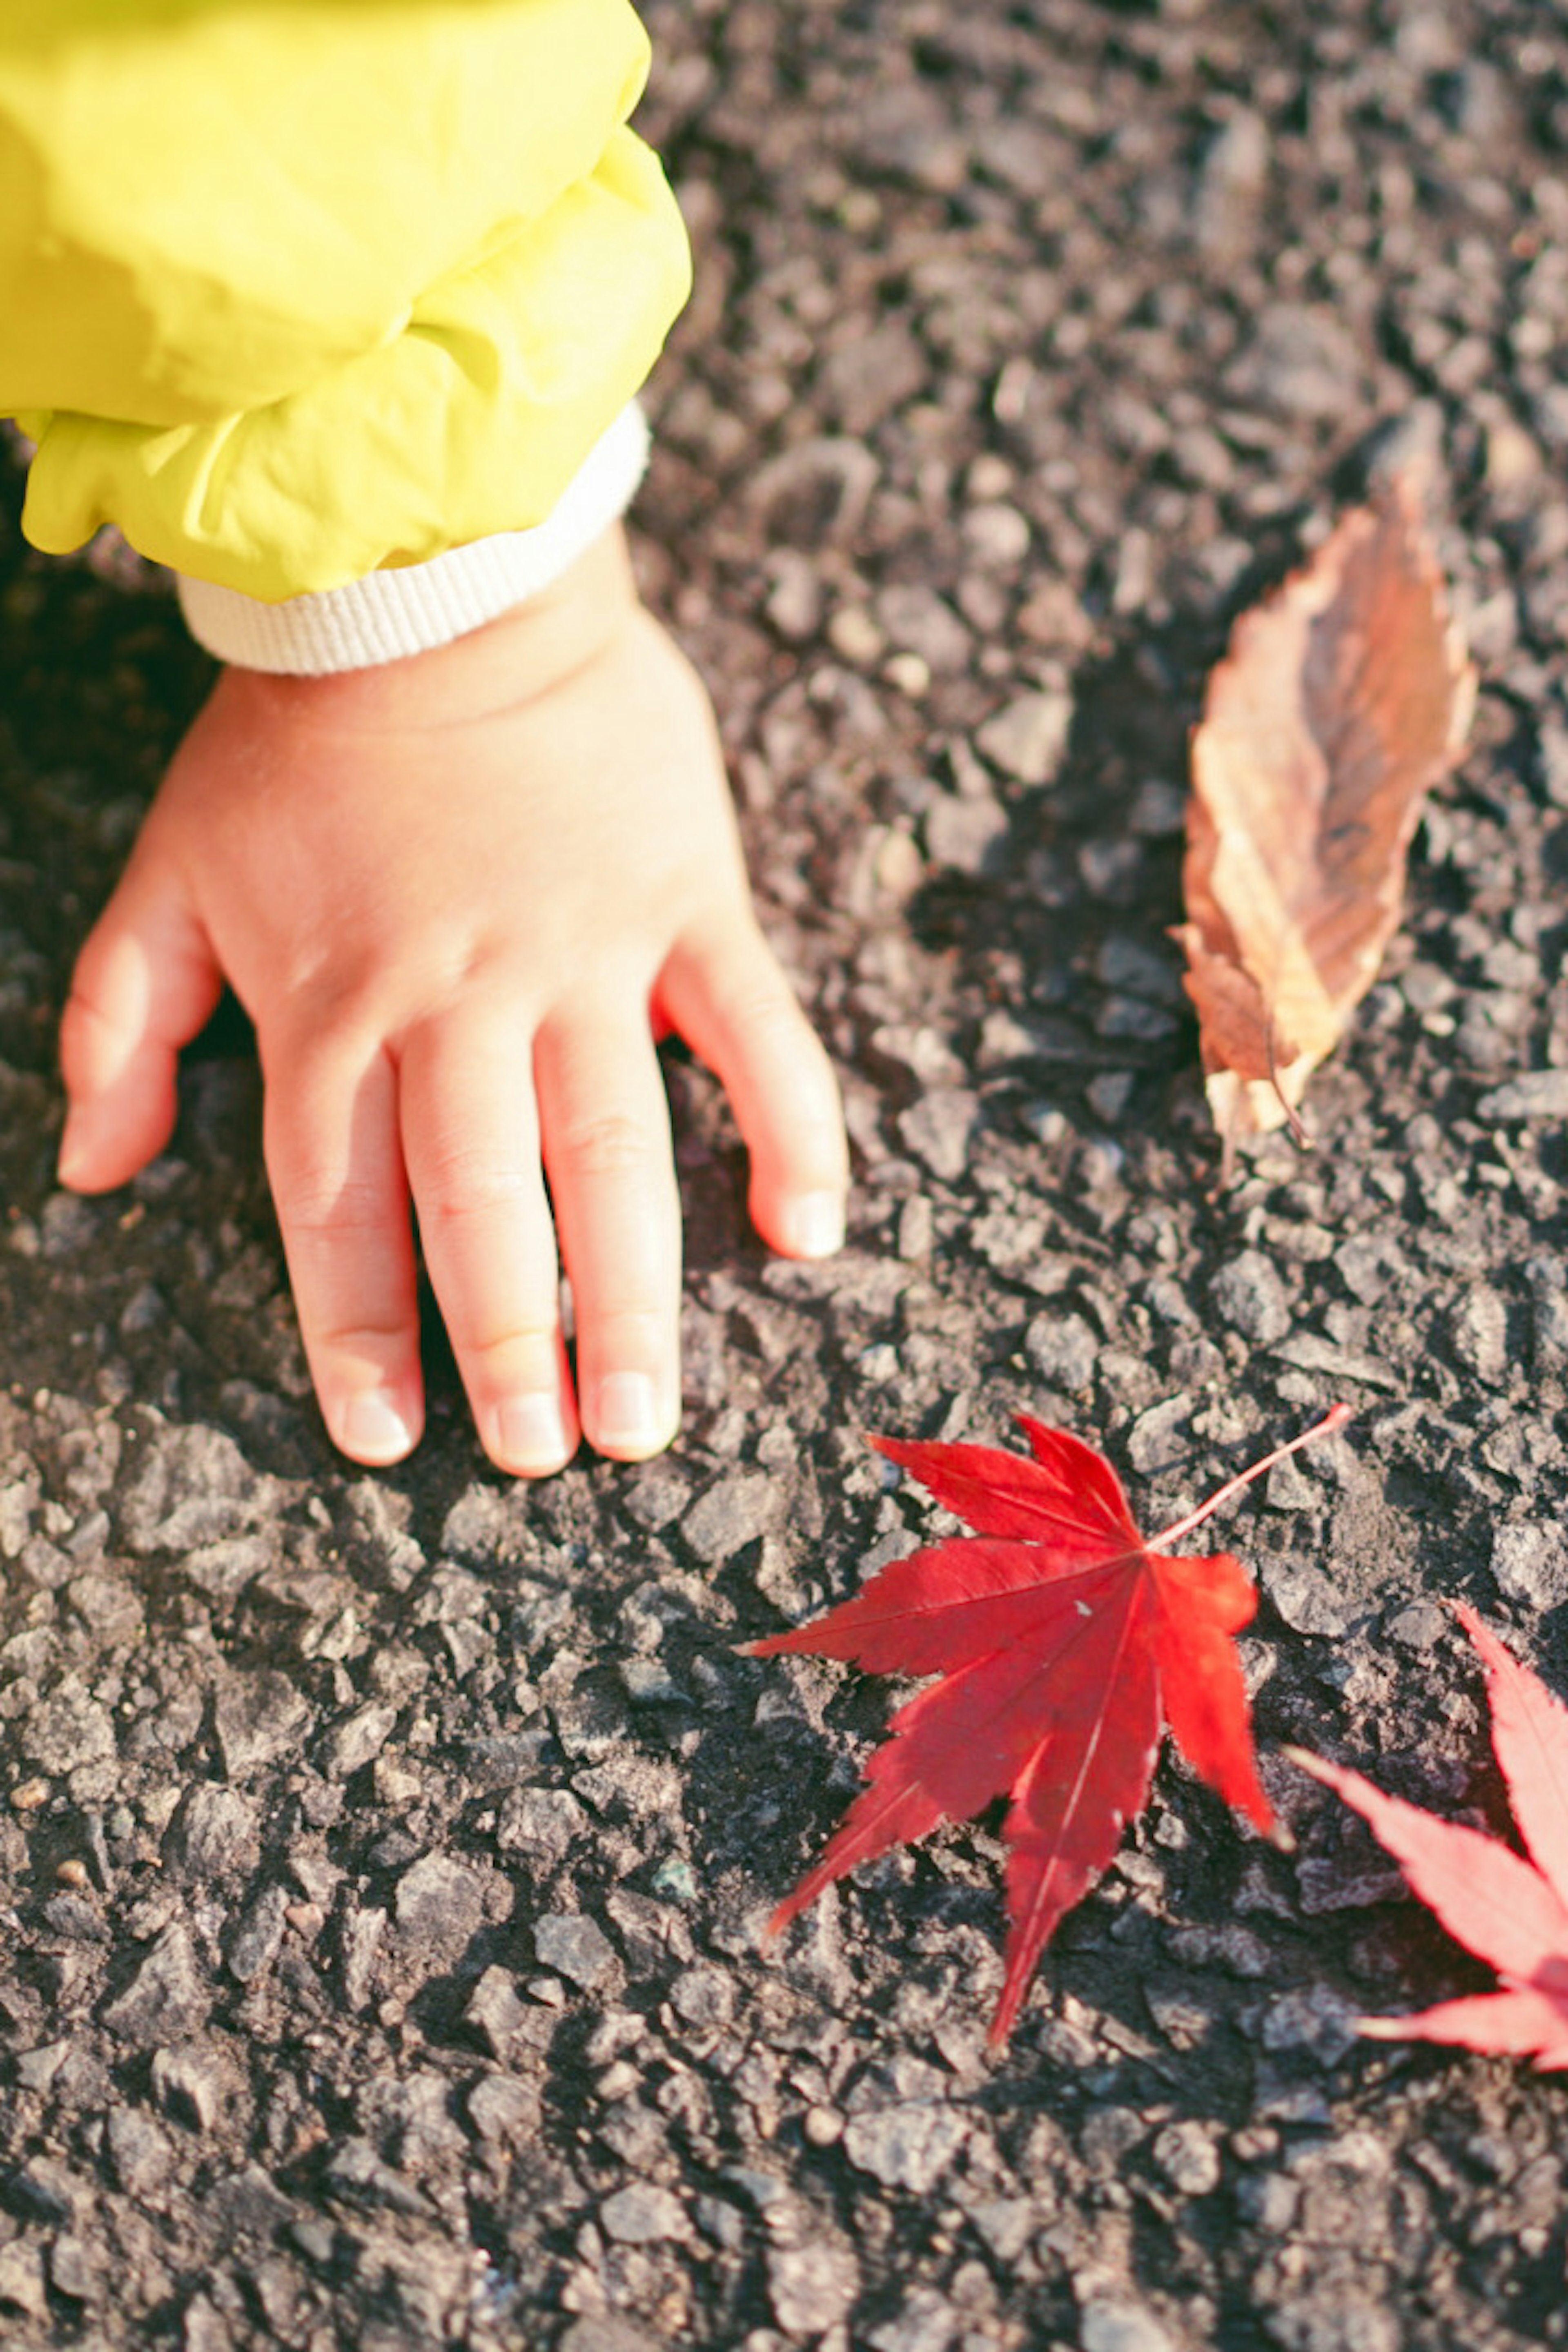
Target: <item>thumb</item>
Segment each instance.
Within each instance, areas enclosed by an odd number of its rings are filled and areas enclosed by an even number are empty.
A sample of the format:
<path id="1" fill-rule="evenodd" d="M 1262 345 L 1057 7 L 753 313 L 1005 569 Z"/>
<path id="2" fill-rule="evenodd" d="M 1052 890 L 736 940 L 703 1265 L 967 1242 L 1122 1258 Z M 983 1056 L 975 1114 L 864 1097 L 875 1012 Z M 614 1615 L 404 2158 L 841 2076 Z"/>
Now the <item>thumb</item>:
<path id="1" fill-rule="evenodd" d="M 57 1170 L 61 1184 L 86 1192 L 107 1191 L 125 1181 L 162 1150 L 174 1129 L 177 1051 L 201 1029 L 217 1002 L 223 975 L 174 865 L 139 848 L 113 897 L 79 952 L 62 1023 L 60 1052 L 68 1105 Z"/>

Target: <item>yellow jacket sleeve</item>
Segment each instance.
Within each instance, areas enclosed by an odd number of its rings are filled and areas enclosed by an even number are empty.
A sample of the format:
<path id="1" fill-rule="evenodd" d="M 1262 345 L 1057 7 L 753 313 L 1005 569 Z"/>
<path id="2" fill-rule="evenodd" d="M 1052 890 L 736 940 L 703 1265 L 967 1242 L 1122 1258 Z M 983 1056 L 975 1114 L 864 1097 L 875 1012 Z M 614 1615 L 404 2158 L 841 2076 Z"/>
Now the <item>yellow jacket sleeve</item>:
<path id="1" fill-rule="evenodd" d="M 495 533 L 538 524 L 646 374 L 689 288 L 687 241 L 658 163 L 626 125 L 647 70 L 647 39 L 626 0 L 0 0 L 0 404 L 37 442 L 22 521 L 35 546 L 64 552 L 111 522 L 147 557 L 266 602 L 321 591 Z"/>

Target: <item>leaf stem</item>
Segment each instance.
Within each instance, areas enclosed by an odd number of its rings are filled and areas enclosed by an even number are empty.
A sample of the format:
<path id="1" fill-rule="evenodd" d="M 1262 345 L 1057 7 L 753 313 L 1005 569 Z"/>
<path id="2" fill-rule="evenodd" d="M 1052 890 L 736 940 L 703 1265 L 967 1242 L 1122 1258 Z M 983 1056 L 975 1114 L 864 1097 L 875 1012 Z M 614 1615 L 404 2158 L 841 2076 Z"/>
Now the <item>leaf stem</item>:
<path id="1" fill-rule="evenodd" d="M 1321 1421 L 1226 1482 L 1194 1511 L 1154 1536 L 1144 1539 L 1144 1549 L 1156 1550 L 1164 1548 L 1205 1521 L 1217 1507 L 1282 1459 L 1340 1430 L 1352 1416 L 1352 1409 L 1342 1402 L 1334 1404 Z"/>

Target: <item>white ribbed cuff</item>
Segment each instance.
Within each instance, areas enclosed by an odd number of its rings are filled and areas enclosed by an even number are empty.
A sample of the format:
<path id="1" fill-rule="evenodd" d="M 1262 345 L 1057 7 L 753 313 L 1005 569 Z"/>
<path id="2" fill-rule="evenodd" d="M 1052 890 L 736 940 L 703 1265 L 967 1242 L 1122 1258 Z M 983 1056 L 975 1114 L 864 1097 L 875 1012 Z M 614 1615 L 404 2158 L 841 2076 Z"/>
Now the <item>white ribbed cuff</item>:
<path id="1" fill-rule="evenodd" d="M 269 604 L 182 573 L 176 582 L 186 625 L 203 647 L 226 663 L 268 672 L 318 677 L 389 662 L 449 643 L 552 584 L 627 507 L 647 467 L 650 437 L 640 408 L 633 402 L 603 435 L 542 523 L 524 530 L 500 533 L 447 551 L 423 563 L 378 571 L 338 588 Z"/>

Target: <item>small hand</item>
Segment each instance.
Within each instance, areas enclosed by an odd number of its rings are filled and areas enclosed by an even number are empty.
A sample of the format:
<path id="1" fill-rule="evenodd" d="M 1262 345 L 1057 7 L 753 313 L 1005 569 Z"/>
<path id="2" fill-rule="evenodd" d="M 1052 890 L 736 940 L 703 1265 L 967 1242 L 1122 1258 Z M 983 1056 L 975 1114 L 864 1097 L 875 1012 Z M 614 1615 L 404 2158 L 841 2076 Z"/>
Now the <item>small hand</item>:
<path id="1" fill-rule="evenodd" d="M 175 757 L 113 898 L 80 953 L 61 1037 L 68 1105 L 60 1181 L 88 1192 L 120 1185 L 163 1148 L 174 1124 L 176 1055 L 208 1017 L 226 977 L 255 1022 L 265 1080 L 265 1151 L 311 1373 L 331 1434 L 356 1461 L 386 1465 L 414 1445 L 424 1419 L 409 1205 L 484 1446 L 504 1470 L 529 1476 L 561 1467 L 584 1433 L 601 1453 L 637 1460 L 668 1444 L 679 1420 L 680 1220 L 656 1036 L 671 1027 L 719 1074 L 751 1150 L 751 1213 L 764 1240 L 791 1256 L 826 1255 L 840 1235 L 847 1155 L 830 1066 L 754 922 L 710 707 L 695 673 L 636 599 L 618 532 L 591 551 L 549 596 L 432 654 L 319 681 L 226 670 Z M 560 1326 L 557 1242 L 573 1286 L 577 1325 L 575 1394 Z"/>

